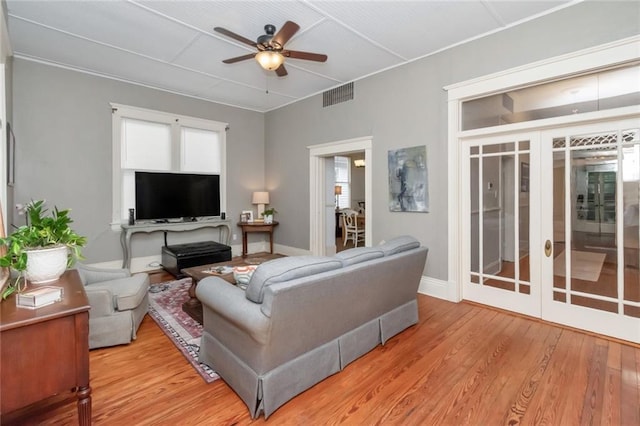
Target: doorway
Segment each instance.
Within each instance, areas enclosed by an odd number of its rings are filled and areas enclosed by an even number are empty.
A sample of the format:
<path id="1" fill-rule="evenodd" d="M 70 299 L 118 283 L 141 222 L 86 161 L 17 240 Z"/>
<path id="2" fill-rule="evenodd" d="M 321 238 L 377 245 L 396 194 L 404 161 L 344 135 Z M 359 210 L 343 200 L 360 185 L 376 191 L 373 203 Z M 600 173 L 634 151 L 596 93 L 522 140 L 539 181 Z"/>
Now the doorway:
<path id="1" fill-rule="evenodd" d="M 639 207 L 640 203 L 640 120 L 632 119 L 467 140 L 463 149 L 463 182 L 467 182 L 463 197 L 463 233 L 464 237 L 463 276 L 463 298 L 578 328 L 640 343 Z"/>
<path id="2" fill-rule="evenodd" d="M 364 176 L 364 202 L 366 206 L 372 206 L 372 180 L 373 176 L 372 141 L 370 137 L 366 137 L 317 145 L 309 146 L 310 154 L 310 252 L 315 255 L 325 255 L 335 251 L 335 205 L 334 182 L 333 177 L 328 177 L 328 170 L 333 169 L 333 157 L 340 155 L 346 155 L 357 152 L 363 152 L 366 166 Z M 372 240 L 372 226 L 366 226 L 365 231 L 365 245 L 370 245 Z M 365 208 L 365 221 L 368 225 L 373 223 L 372 208 Z"/>

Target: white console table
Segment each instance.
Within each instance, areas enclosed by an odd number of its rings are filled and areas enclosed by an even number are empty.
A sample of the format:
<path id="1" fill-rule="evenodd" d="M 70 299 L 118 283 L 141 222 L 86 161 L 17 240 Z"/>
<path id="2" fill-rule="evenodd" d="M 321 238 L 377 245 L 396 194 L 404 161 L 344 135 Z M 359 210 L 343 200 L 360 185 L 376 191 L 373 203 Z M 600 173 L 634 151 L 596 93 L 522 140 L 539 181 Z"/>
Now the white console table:
<path id="1" fill-rule="evenodd" d="M 185 222 L 149 223 L 138 223 L 131 225 L 125 223 L 121 225 L 121 234 L 120 238 L 123 252 L 123 268 L 130 268 L 131 258 L 131 239 L 134 233 L 151 233 L 161 231 L 165 233 L 165 245 L 166 243 L 166 232 L 179 232 L 190 231 L 205 228 L 215 228 L 222 227 L 226 228 L 226 237 L 224 244 L 229 245 L 231 232 L 231 221 L 228 219 L 224 220 L 218 219 L 211 220 L 204 220 Z"/>

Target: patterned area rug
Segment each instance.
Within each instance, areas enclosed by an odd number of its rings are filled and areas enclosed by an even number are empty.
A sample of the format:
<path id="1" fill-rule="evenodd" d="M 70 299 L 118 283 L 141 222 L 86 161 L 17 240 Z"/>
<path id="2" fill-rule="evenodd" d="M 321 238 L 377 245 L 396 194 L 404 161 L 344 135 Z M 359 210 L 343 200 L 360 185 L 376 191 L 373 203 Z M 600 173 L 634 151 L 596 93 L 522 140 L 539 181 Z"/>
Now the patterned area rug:
<path id="1" fill-rule="evenodd" d="M 207 383 L 211 383 L 220 377 L 207 365 L 199 363 L 198 356 L 203 327 L 182 310 L 182 304 L 189 299 L 188 290 L 191 285 L 191 278 L 185 278 L 180 280 L 165 282 L 151 285 L 149 291 L 149 314 Z"/>

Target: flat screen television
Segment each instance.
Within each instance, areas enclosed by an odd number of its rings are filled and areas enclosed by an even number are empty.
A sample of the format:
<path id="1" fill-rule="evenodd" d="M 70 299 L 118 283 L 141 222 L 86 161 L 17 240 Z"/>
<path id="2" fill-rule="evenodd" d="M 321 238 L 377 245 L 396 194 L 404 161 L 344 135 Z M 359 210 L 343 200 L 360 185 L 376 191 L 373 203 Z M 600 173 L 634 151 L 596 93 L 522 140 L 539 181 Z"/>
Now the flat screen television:
<path id="1" fill-rule="evenodd" d="M 164 220 L 180 218 L 185 219 L 220 215 L 220 175 L 190 174 L 154 172 L 141 172 L 135 171 L 135 204 L 136 210 L 135 215 L 137 220 Z"/>

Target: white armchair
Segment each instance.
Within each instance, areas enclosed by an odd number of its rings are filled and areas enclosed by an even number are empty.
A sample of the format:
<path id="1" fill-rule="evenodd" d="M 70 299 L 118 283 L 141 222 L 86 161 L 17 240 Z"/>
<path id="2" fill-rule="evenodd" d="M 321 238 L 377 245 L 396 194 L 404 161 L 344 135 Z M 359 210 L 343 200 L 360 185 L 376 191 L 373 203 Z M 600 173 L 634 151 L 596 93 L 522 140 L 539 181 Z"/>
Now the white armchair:
<path id="1" fill-rule="evenodd" d="M 91 307 L 89 314 L 89 345 L 90 349 L 129 343 L 136 338 L 136 333 L 139 326 L 148 310 L 148 297 L 149 279 L 148 274 L 144 273 L 132 275 L 127 269 L 104 269 L 78 264 L 77 268 L 80 278 L 84 285 Z"/>

